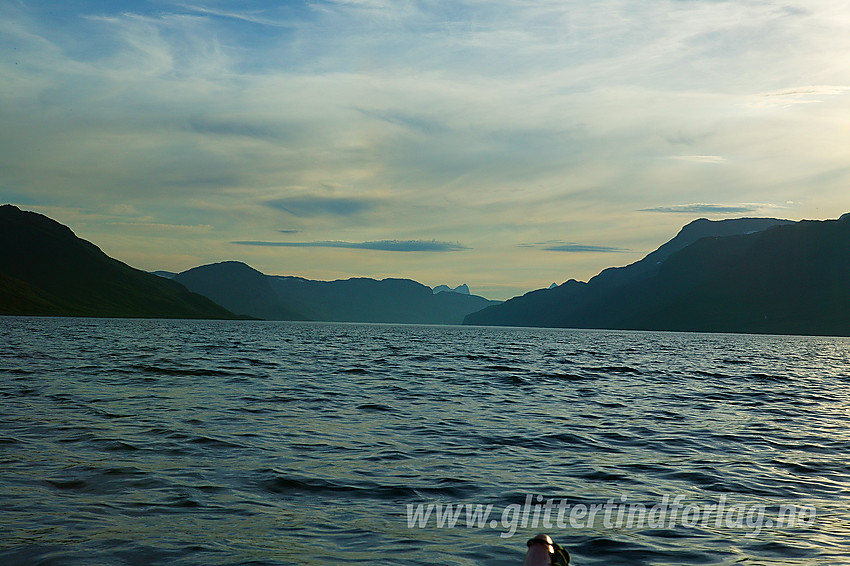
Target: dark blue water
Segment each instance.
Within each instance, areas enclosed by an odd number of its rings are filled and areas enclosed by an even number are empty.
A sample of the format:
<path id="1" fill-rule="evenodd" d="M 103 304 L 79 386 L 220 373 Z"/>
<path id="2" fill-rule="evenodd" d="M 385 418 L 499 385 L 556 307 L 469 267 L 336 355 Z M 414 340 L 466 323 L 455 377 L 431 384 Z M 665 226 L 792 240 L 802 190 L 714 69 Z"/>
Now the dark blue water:
<path id="1" fill-rule="evenodd" d="M 289 323 L 4 318 L 0 320 L 0 564 L 395 564 L 520 565 L 528 536 L 545 529 L 571 551 L 575 564 L 850 564 L 850 394 L 850 343 L 849 339 L 487 328 Z M 773 516 L 783 504 L 816 509 L 814 521 L 755 530 L 744 524 L 605 526 L 526 527 L 501 521 L 503 511 L 537 495 L 588 507 L 613 499 L 650 506 L 677 495 L 685 505 L 735 504 Z M 408 504 L 493 504 L 494 526 L 470 527 L 407 526 Z"/>

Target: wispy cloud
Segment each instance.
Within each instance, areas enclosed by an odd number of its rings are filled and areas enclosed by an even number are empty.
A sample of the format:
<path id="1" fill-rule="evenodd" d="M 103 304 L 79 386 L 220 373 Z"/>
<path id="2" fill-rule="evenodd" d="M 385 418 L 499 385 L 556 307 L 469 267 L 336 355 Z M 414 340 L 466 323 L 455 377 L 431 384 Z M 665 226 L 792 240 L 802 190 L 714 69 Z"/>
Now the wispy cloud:
<path id="1" fill-rule="evenodd" d="M 128 221 L 123 221 L 119 222 L 110 222 L 109 225 L 132 228 L 149 229 L 159 231 L 165 231 L 208 232 L 212 230 L 214 226 L 208 225 L 191 225 L 171 224 L 137 221 L 138 222 Z"/>
<path id="2" fill-rule="evenodd" d="M 220 117 L 202 116 L 193 116 L 187 120 L 187 130 L 202 135 L 214 135 L 250 138 L 274 143 L 283 142 L 293 137 L 291 132 L 288 136 L 284 126 L 277 126 L 267 123 L 258 123 L 242 117 L 224 119 Z"/>
<path id="3" fill-rule="evenodd" d="M 597 245 L 582 244 L 571 242 L 564 242 L 556 240 L 551 241 L 527 244 L 520 244 L 520 247 L 530 247 L 537 248 L 548 251 L 552 251 L 574 253 L 619 253 L 628 252 L 631 250 L 617 247 Z"/>
<path id="4" fill-rule="evenodd" d="M 605 246 L 589 245 L 570 243 L 563 244 L 558 244 L 545 247 L 542 249 L 549 251 L 553 251 L 575 253 L 615 253 L 628 252 L 629 250 L 621 248 Z"/>
<path id="5" fill-rule="evenodd" d="M 727 161 L 725 157 L 714 155 L 678 155 L 674 156 L 671 156 L 671 159 L 680 161 L 711 164 L 716 164 L 723 163 Z"/>
<path id="6" fill-rule="evenodd" d="M 285 198 L 268 201 L 267 205 L 298 217 L 312 217 L 328 215 L 339 216 L 352 216 L 374 208 L 375 203 L 366 199 L 339 197 L 304 196 Z"/>
<path id="7" fill-rule="evenodd" d="M 765 209 L 782 208 L 777 205 L 760 203 L 722 204 L 694 203 L 690 204 L 686 204 L 667 206 L 661 206 L 650 208 L 641 209 L 642 212 L 655 212 L 685 214 L 728 214 L 753 213 Z"/>
<path id="8" fill-rule="evenodd" d="M 234 244 L 246 246 L 277 247 L 309 247 L 354 249 L 401 252 L 442 252 L 459 251 L 469 249 L 459 243 L 445 242 L 433 240 L 380 240 L 361 242 L 333 241 L 291 242 L 259 241 L 233 241 Z"/>
<path id="9" fill-rule="evenodd" d="M 803 86 L 792 88 L 788 88 L 760 94 L 752 105 L 759 108 L 782 108 L 800 104 L 815 104 L 823 102 L 825 98 L 838 95 L 843 94 L 850 90 L 850 86 L 824 85 L 815 85 L 811 86 Z"/>
<path id="10" fill-rule="evenodd" d="M 190 4 L 183 4 L 182 7 L 187 10 L 198 13 L 222 18 L 226 18 L 243 21 L 248 23 L 279 28 L 290 28 L 297 27 L 295 23 L 269 17 L 266 11 L 262 10 L 245 11 L 231 10 L 232 11 L 221 10 Z"/>

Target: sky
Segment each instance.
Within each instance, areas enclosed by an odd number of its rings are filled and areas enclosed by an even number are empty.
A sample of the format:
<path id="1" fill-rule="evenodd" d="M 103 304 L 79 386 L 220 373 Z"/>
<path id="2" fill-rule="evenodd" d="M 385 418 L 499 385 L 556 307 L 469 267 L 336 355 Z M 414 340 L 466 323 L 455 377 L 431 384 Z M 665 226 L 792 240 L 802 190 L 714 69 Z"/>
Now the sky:
<path id="1" fill-rule="evenodd" d="M 850 7 L 845 0 L 556 0 L 320 0 L 296 2 L 206 0 L 58 1 L 0 0 L 0 201 L 47 214 L 117 258 L 139 269 L 180 271 L 215 261 L 240 260 L 266 273 L 318 279 L 408 277 L 430 286 L 468 284 L 473 292 L 499 300 L 572 278 L 586 280 L 604 268 L 638 261 L 696 218 L 764 217 L 829 220 L 850 210 Z"/>

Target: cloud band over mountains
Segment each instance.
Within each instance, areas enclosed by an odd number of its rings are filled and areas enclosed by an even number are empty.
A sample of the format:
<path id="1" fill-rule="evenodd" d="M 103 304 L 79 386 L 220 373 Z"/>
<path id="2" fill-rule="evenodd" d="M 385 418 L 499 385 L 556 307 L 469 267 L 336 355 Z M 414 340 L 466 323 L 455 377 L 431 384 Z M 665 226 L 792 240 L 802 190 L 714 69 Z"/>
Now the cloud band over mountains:
<path id="1" fill-rule="evenodd" d="M 582 244 L 571 242 L 565 242 L 557 240 L 527 244 L 520 244 L 520 247 L 531 248 L 536 248 L 548 251 L 552 251 L 572 253 L 620 253 L 629 252 L 630 250 L 616 247 L 599 245 Z"/>
<path id="2" fill-rule="evenodd" d="M 246 246 L 277 247 L 309 247 L 355 249 L 400 252 L 445 252 L 458 251 L 470 249 L 457 242 L 447 242 L 432 240 L 380 240 L 378 241 L 352 242 L 344 241 L 319 241 L 297 242 L 251 241 L 233 241 L 234 244 Z"/>
<path id="3" fill-rule="evenodd" d="M 641 209 L 642 212 L 679 213 L 696 214 L 731 214 L 754 213 L 766 208 L 778 208 L 777 205 L 757 203 L 725 204 L 692 203 L 688 204 L 665 206 L 661 206 Z"/>

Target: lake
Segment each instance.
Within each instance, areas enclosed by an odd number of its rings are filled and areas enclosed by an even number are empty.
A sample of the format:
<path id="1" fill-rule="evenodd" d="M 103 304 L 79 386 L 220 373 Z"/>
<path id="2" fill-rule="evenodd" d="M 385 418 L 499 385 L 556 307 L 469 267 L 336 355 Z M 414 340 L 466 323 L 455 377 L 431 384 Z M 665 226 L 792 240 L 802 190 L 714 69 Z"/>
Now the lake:
<path id="1" fill-rule="evenodd" d="M 0 317 L 3 354 L 0 363 L 0 564 L 274 564 L 521 565 L 527 537 L 546 531 L 573 554 L 573 564 L 850 564 L 850 338 L 537 329 L 238 321 L 190 321 Z"/>

